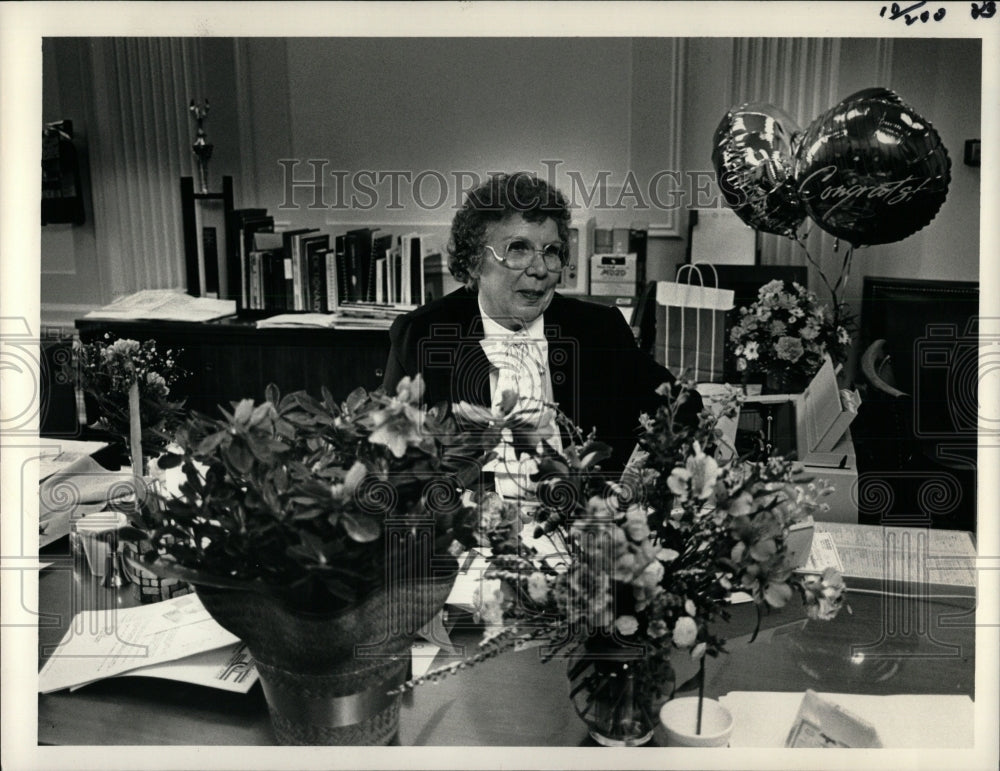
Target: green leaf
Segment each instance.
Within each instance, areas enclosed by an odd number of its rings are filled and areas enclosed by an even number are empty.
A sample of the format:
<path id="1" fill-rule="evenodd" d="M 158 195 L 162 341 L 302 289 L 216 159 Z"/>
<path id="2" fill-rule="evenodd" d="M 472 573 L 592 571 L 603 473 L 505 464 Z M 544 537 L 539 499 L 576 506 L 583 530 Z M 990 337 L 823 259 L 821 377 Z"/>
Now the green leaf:
<path id="1" fill-rule="evenodd" d="M 362 543 L 367 543 L 375 540 L 381 535 L 381 529 L 377 520 L 367 515 L 359 513 L 355 514 L 344 512 L 341 516 L 340 520 L 348 534 L 355 541 Z"/>
<path id="2" fill-rule="evenodd" d="M 250 417 L 249 422 L 250 426 L 258 426 L 270 413 L 273 408 L 272 405 L 267 402 L 263 402 L 254 409 Z"/>
<path id="3" fill-rule="evenodd" d="M 248 422 L 253 412 L 254 406 L 253 400 L 249 399 L 242 399 L 236 406 L 234 414 L 234 421 L 238 423 L 245 424 Z"/>
<path id="4" fill-rule="evenodd" d="M 213 452 L 230 434 L 226 431 L 220 431 L 206 437 L 199 442 L 196 452 L 199 455 L 207 455 Z"/>
<path id="5" fill-rule="evenodd" d="M 353 412 L 361 407 L 368 398 L 368 394 L 364 388 L 359 387 L 350 393 L 345 401 L 345 407 L 348 412 Z"/>
<path id="6" fill-rule="evenodd" d="M 243 441 L 239 438 L 235 438 L 225 450 L 225 456 L 229 463 L 239 472 L 245 474 L 250 470 L 253 464 L 253 457 Z"/>

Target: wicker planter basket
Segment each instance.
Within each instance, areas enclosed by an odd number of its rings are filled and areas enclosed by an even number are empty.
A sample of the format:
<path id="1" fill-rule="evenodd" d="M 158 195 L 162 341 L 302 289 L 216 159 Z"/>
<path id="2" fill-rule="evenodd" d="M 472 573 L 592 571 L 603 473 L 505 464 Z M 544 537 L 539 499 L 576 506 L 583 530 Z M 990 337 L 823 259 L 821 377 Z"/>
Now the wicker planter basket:
<path id="1" fill-rule="evenodd" d="M 257 592 L 196 587 L 200 599 L 216 621 L 246 643 L 256 662 L 278 742 L 284 744 L 357 745 L 387 745 L 396 737 L 401 697 L 386 694 L 406 679 L 409 663 L 409 650 L 417 631 L 442 608 L 456 577 L 457 562 L 438 572 L 438 576 L 397 584 L 374 593 L 356 606 L 337 614 L 310 614 L 292 610 L 271 596 Z"/>

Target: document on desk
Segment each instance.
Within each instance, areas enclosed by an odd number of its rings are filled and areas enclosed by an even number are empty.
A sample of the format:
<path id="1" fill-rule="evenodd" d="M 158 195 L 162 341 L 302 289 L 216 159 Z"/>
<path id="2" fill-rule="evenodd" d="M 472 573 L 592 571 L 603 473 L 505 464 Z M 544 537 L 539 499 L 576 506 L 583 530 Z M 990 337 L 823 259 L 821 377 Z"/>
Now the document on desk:
<path id="1" fill-rule="evenodd" d="M 968 532 L 908 527 L 885 527 L 816 521 L 816 531 L 809 560 L 804 570 L 808 572 L 820 572 L 827 567 L 835 567 L 845 576 L 849 587 L 878 589 L 885 584 L 905 582 L 931 587 L 936 591 L 953 591 L 963 595 L 974 595 L 976 584 L 976 546 Z"/>
<path id="2" fill-rule="evenodd" d="M 247 693 L 259 679 L 255 663 L 244 642 L 239 642 L 234 645 L 196 654 L 172 661 L 142 667 L 122 673 L 115 677 L 151 677 L 171 680 L 209 687 L 234 693 Z M 70 686 L 70 691 L 75 691 L 91 683 Z"/>
<path id="3" fill-rule="evenodd" d="M 100 511 L 134 498 L 134 477 L 131 471 L 110 471 L 102 467 L 88 455 L 78 459 L 67 467 L 44 480 L 39 487 L 39 547 L 43 547 L 68 534 L 71 521 L 85 514 Z"/>
<path id="4" fill-rule="evenodd" d="M 58 472 L 71 471 L 78 465 L 90 460 L 90 456 L 108 446 L 106 442 L 83 441 L 64 439 L 38 438 L 40 450 L 38 478 L 40 482 Z"/>
<path id="5" fill-rule="evenodd" d="M 884 748 L 960 748 L 973 746 L 974 703 L 967 695 L 921 694 L 887 695 L 821 693 L 821 697 L 869 723 L 874 727 Z M 744 692 L 729 692 L 718 700 L 733 713 L 734 727 L 730 747 L 784 747 L 804 696 L 802 692 Z"/>
<path id="6" fill-rule="evenodd" d="M 47 693 L 118 675 L 138 668 L 172 661 L 235 644 L 239 640 L 219 625 L 205 610 L 196 594 L 189 594 L 162 602 L 138 607 L 82 612 L 73 617 L 66 634 L 39 673 L 38 692 Z"/>

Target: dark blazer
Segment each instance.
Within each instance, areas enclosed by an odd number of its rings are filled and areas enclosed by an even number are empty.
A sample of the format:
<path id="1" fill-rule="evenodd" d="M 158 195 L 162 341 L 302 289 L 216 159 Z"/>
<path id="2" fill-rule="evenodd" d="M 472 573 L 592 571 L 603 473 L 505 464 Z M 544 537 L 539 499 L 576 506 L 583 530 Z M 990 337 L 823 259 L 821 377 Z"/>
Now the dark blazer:
<path id="1" fill-rule="evenodd" d="M 622 469 L 634 446 L 640 412 L 653 412 L 661 401 L 654 392 L 661 383 L 675 381 L 671 373 L 638 349 L 630 329 L 618 309 L 555 294 L 544 315 L 544 328 L 548 343 L 548 362 L 554 398 L 563 412 L 586 433 L 596 427 L 598 438 L 612 446 L 614 456 L 603 465 L 606 470 Z M 476 292 L 463 288 L 396 319 L 390 330 L 391 347 L 383 385 L 392 394 L 400 378 L 421 373 L 426 383 L 426 403 L 465 401 L 482 405 L 490 405 L 490 364 L 479 342 L 485 337 Z"/>

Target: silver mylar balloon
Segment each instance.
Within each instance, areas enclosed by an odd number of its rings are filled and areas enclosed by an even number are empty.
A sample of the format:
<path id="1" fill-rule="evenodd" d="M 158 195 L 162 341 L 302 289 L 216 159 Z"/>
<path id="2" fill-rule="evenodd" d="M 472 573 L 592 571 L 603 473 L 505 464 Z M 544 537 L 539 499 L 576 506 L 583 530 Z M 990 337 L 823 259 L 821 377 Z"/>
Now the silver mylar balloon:
<path id="1" fill-rule="evenodd" d="M 793 237 L 806 215 L 793 179 L 795 146 L 801 132 L 794 119 L 781 109 L 766 103 L 746 103 L 727 112 L 717 128 L 713 140 L 712 159 L 720 188 L 727 203 L 746 224 L 760 231 Z"/>

